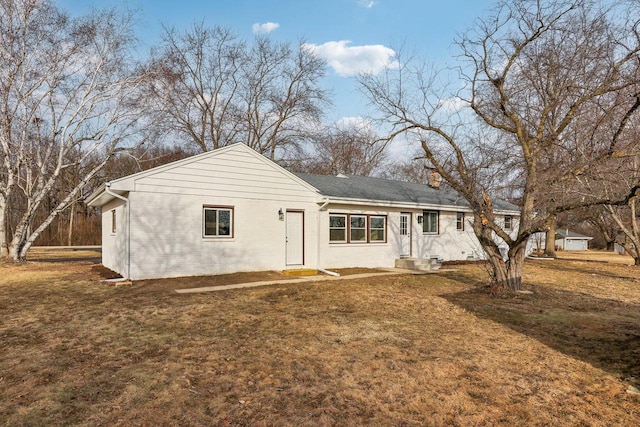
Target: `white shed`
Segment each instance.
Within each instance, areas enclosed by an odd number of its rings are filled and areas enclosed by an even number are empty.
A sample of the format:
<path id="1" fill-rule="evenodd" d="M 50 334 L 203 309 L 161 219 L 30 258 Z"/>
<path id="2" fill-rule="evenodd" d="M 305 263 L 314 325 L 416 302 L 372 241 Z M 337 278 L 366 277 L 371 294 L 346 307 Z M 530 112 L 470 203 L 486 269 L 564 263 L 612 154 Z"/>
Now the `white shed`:
<path id="1" fill-rule="evenodd" d="M 588 250 L 588 243 L 593 237 L 588 236 L 577 233 L 567 229 L 556 230 L 556 239 L 555 241 L 556 247 L 560 248 L 560 250 L 571 251 Z"/>

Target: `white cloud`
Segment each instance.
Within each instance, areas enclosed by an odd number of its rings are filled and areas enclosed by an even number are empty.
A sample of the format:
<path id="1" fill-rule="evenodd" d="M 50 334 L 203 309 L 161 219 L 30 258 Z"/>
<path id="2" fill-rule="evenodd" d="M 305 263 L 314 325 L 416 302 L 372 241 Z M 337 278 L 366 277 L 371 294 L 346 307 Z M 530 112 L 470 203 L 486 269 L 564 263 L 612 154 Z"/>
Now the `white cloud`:
<path id="1" fill-rule="evenodd" d="M 365 132 L 369 131 L 373 131 L 373 127 L 371 121 L 361 116 L 346 116 L 338 119 L 335 123 L 336 127 L 340 129 L 346 129 L 353 128 L 358 129 Z"/>
<path id="2" fill-rule="evenodd" d="M 253 24 L 252 29 L 253 33 L 256 34 L 267 34 L 275 30 L 279 27 L 279 23 L 267 22 L 265 23 L 257 23 Z"/>
<path id="3" fill-rule="evenodd" d="M 450 113 L 454 113 L 463 110 L 469 106 L 468 102 L 465 101 L 457 97 L 453 97 L 455 98 L 450 98 L 442 99 L 438 101 L 438 105 L 442 110 L 443 112 Z"/>
<path id="4" fill-rule="evenodd" d="M 371 0 L 359 0 L 358 3 L 360 6 L 368 9 L 372 8 L 375 4 L 375 1 Z"/>
<path id="5" fill-rule="evenodd" d="M 392 59 L 397 55 L 393 49 L 380 45 L 349 46 L 352 42 L 346 39 L 341 41 L 331 41 L 320 45 L 312 44 L 305 44 L 304 47 L 308 49 L 320 57 L 326 60 L 329 66 L 333 68 L 337 74 L 343 77 L 347 77 L 363 73 L 378 74 L 386 68 L 392 68 L 399 67 L 399 63 Z"/>

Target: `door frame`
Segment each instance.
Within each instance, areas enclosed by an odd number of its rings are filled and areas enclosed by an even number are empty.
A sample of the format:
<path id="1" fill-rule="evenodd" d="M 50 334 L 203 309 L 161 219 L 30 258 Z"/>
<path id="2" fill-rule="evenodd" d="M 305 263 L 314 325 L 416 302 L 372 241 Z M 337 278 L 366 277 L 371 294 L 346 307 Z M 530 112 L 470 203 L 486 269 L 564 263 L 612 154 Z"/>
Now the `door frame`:
<path id="1" fill-rule="evenodd" d="M 285 266 L 294 265 L 305 265 L 305 211 L 298 209 L 286 209 L 285 214 Z M 301 243 L 301 263 L 290 263 L 289 261 L 288 230 L 289 224 L 288 219 L 290 213 L 301 214 L 301 227 L 300 231 Z"/>
<path id="2" fill-rule="evenodd" d="M 398 234 L 400 241 L 400 256 L 405 256 L 412 257 L 412 220 L 413 216 L 411 212 L 400 212 Z M 403 238 L 401 232 L 402 224 L 401 226 L 403 216 L 407 217 L 407 232 L 409 249 L 408 254 L 402 254 L 403 250 Z"/>

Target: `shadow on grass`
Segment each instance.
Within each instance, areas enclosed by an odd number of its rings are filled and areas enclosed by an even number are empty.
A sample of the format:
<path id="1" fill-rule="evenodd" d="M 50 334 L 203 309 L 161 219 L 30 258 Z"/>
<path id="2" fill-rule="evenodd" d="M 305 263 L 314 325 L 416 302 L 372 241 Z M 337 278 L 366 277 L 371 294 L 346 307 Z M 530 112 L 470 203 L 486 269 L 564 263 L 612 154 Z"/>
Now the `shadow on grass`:
<path id="1" fill-rule="evenodd" d="M 534 292 L 530 295 L 507 293 L 496 296 L 489 296 L 486 287 L 476 283 L 475 287 L 466 291 L 441 296 L 480 318 L 497 322 L 513 330 L 535 339 L 544 344 L 569 356 L 581 360 L 606 371 L 623 379 L 629 377 L 640 378 L 640 305 L 605 299 L 586 294 L 533 285 L 526 287 Z M 454 280 L 462 279 L 469 284 L 468 277 L 446 276 Z"/>
<path id="2" fill-rule="evenodd" d="M 567 259 L 562 259 L 562 268 L 564 271 L 568 271 L 602 277 L 628 281 L 637 281 L 638 270 L 631 266 L 627 266 L 620 264 L 611 265 L 610 263 L 595 261 L 591 261 Z M 540 261 L 533 261 L 539 268 L 550 271 L 556 270 L 557 266 Z M 600 269 L 589 268 L 579 264 L 585 262 L 591 262 L 599 264 Z M 621 270 L 626 267 L 630 270 L 624 275 Z M 606 271 L 606 269 L 611 267 L 615 268 L 615 271 Z"/>
<path id="3" fill-rule="evenodd" d="M 85 256 L 87 257 L 67 258 L 56 258 L 32 257 L 28 258 L 28 261 L 32 262 L 55 263 L 83 262 L 89 262 L 93 264 L 100 264 L 102 260 L 100 256 Z"/>

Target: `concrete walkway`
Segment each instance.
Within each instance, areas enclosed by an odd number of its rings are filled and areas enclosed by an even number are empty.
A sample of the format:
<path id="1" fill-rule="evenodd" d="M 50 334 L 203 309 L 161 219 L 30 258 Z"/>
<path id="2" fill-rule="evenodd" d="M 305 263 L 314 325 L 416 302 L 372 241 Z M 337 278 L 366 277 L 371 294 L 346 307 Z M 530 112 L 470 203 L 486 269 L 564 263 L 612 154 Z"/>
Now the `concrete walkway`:
<path id="1" fill-rule="evenodd" d="M 292 284 L 319 281 L 330 281 L 356 279 L 377 276 L 383 276 L 405 274 L 422 275 L 436 273 L 441 270 L 423 271 L 409 270 L 405 269 L 393 268 L 381 273 L 365 273 L 340 276 L 322 275 L 310 276 L 306 276 L 295 279 L 275 280 L 244 283 L 206 287 L 179 289 L 175 291 L 182 294 L 190 293 L 213 292 L 233 289 L 248 288 L 272 285 L 277 284 Z"/>

